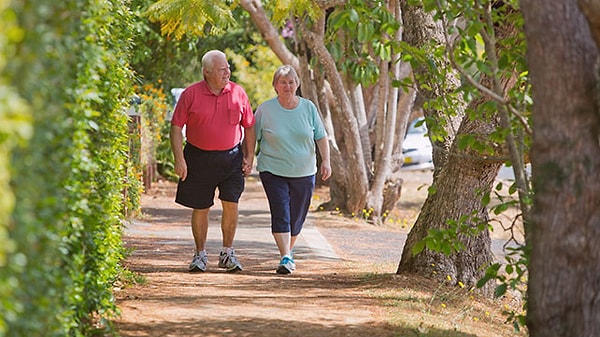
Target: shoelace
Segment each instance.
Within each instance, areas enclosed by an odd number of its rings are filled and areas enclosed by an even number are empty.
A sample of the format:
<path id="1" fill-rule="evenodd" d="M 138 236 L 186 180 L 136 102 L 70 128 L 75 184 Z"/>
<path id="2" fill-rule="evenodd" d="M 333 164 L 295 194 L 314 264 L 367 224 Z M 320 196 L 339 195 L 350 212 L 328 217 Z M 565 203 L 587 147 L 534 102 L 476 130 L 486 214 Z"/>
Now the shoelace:
<path id="1" fill-rule="evenodd" d="M 230 254 L 227 255 L 225 260 L 227 261 L 229 259 L 232 263 L 237 264 L 237 260 L 236 256 L 232 254 L 228 255 Z"/>
<path id="2" fill-rule="evenodd" d="M 205 259 L 206 258 L 198 254 L 195 254 L 193 260 L 195 262 L 199 260 L 200 261 L 204 261 Z"/>

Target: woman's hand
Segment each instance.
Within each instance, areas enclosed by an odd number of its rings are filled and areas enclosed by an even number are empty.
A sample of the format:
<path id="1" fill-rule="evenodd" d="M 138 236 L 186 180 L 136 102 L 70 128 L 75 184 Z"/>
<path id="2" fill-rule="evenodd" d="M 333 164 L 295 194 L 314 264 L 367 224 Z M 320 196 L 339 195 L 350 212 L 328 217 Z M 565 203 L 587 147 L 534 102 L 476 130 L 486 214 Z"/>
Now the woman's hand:
<path id="1" fill-rule="evenodd" d="M 332 171 L 331 167 L 329 163 L 330 162 L 322 162 L 320 167 L 321 175 L 322 180 L 325 181 L 331 177 Z"/>

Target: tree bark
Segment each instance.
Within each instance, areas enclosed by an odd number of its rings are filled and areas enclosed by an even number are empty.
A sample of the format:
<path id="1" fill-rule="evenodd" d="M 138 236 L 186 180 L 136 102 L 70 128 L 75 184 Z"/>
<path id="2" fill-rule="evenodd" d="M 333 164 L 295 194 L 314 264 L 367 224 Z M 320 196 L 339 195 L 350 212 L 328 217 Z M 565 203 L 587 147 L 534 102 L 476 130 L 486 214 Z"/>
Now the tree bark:
<path id="1" fill-rule="evenodd" d="M 380 71 L 384 74 L 390 73 L 391 77 L 381 76 L 378 83 L 380 104 L 378 110 L 377 126 L 378 130 L 377 134 L 382 146 L 376 148 L 374 175 L 368 197 L 367 206 L 371 218 L 375 224 L 382 224 L 386 218 L 386 213 L 390 211 L 389 207 L 399 199 L 403 180 L 398 177 L 394 177 L 394 167 L 401 167 L 402 163 L 393 158 L 395 144 L 402 143 L 403 137 L 399 137 L 397 118 L 399 114 L 403 114 L 401 118 L 408 122 L 409 109 L 399 110 L 399 88 L 391 86 L 391 79 L 400 79 L 401 71 L 400 54 L 393 54 L 390 68 L 387 60 L 380 60 Z M 388 4 L 388 9 L 399 22 L 401 19 L 401 11 L 398 2 L 394 0 Z M 392 40 L 401 41 L 403 32 L 399 28 Z"/>
<path id="2" fill-rule="evenodd" d="M 600 336 L 600 178 L 600 157 L 599 136 L 600 122 L 598 102 L 598 77 L 597 64 L 599 53 L 587 22 L 575 1 L 563 0 L 550 1 L 522 0 L 521 6 L 525 21 L 525 32 L 528 48 L 527 60 L 529 64 L 533 91 L 533 121 L 534 133 L 531 161 L 535 193 L 531 225 L 526 227 L 531 253 L 529 269 L 527 326 L 532 337 Z"/>
<path id="3" fill-rule="evenodd" d="M 490 193 L 502 160 L 486 157 L 472 150 L 460 150 L 456 140 L 462 135 L 470 135 L 482 140 L 487 139 L 499 127 L 500 121 L 497 115 L 489 118 L 480 117 L 473 119 L 463 114 L 459 114 L 463 118 L 457 133 L 453 132 L 452 123 L 448 123 L 448 137 L 440 146 L 434 149 L 434 157 L 435 169 L 432 187 L 417 219 L 407 238 L 398 268 L 397 273 L 411 272 L 443 280 L 449 277 L 454 284 L 461 282 L 467 286 L 473 287 L 484 274 L 486 268 L 493 261 L 490 236 L 487 227 L 489 220 L 488 210 L 483 201 L 483 196 Z M 465 249 L 449 256 L 426 249 L 418 255 L 412 255 L 414 245 L 425 238 L 431 229 L 449 229 L 448 221 L 460 222 L 466 216 L 465 223 L 472 228 L 483 227 L 476 235 L 468 235 L 458 232 L 458 239 Z M 407 42 L 419 46 L 426 45 L 432 38 L 445 44 L 444 28 L 429 15 L 425 14 L 422 9 L 408 6 L 404 16 L 407 29 Z M 505 97 L 508 90 L 514 86 L 516 77 L 508 75 L 510 77 L 494 78 L 482 76 L 479 84 L 500 97 Z M 448 94 L 453 89 L 457 79 L 450 75 L 446 82 L 451 83 L 445 88 L 435 83 L 427 83 L 433 90 L 422 93 L 425 98 Z M 495 27 L 502 38 L 515 36 L 517 31 L 508 27 Z M 477 107 L 490 98 L 485 97 L 469 102 L 468 110 L 477 111 Z M 448 118 L 438 111 L 427 111 L 426 113 L 437 118 Z M 488 53 L 496 53 L 493 40 L 490 45 L 486 45 Z M 481 292 L 491 294 L 492 285 L 488 284 Z M 495 149 L 496 153 L 506 153 L 502 147 L 497 145 Z M 424 73 L 423 68 L 414 71 Z"/>
<path id="4" fill-rule="evenodd" d="M 283 63 L 291 65 L 299 72 L 299 61 L 296 57 L 285 45 L 281 39 L 279 33 L 271 23 L 265 12 L 261 1 L 257 0 L 241 0 L 240 5 L 248 12 L 253 23 L 261 33 L 271 49 Z"/>
<path id="5" fill-rule="evenodd" d="M 404 23 L 404 41 L 416 47 L 422 47 L 434 41 L 442 46 L 445 42 L 444 29 L 439 21 L 434 20 L 433 14 L 425 12 L 423 8 L 418 6 L 408 5 L 406 0 L 401 0 L 402 11 L 402 15 Z M 433 142 L 433 151 L 434 177 L 441 171 L 445 164 L 448 154 L 464 115 L 464 106 L 455 106 L 455 115 L 445 114 L 440 111 L 423 110 L 426 116 L 438 121 L 444 119 L 446 124 L 445 131 L 448 135 L 441 141 L 437 140 Z M 433 80 L 428 84 L 431 88 L 431 90 L 419 92 L 420 99 L 415 102 L 416 106 L 421 106 L 425 101 L 445 94 L 444 90 L 451 90 L 442 88 L 441 84 Z M 450 72 L 445 81 L 450 85 L 457 87 L 461 84 L 457 73 Z M 412 70 L 416 74 L 426 74 L 430 71 L 423 67 Z M 445 66 L 451 68 L 449 61 Z"/>
<path id="6" fill-rule="evenodd" d="M 339 186 L 341 190 L 346 190 L 346 194 L 337 194 L 345 201 L 343 205 L 346 211 L 357 214 L 366 205 L 366 197 L 368 189 L 367 166 L 364 159 L 358 122 L 342 79 L 333 59 L 326 48 L 323 39 L 324 30 L 318 28 L 311 30 L 300 22 L 299 26 L 304 40 L 318 59 L 331 86 L 334 96 L 335 107 L 332 111 L 334 122 L 338 127 L 339 132 L 336 136 L 336 144 L 340 145 L 339 149 L 348 168 L 347 171 L 340 169 L 332 179 L 332 188 Z M 317 27 L 322 27 L 323 23 L 313 25 Z M 332 166 L 337 163 L 334 159 Z"/>
<path id="7" fill-rule="evenodd" d="M 450 277 L 452 284 L 457 284 L 460 280 L 465 286 L 473 287 L 482 276 L 486 268 L 493 260 L 490 235 L 487 229 L 481 231 L 475 236 L 459 235 L 459 239 L 463 244 L 465 249 L 449 256 L 426 249 L 415 257 L 412 253 L 413 246 L 427 235 L 430 229 L 445 229 L 449 228 L 447 221 L 452 220 L 458 221 L 462 216 L 470 216 L 468 222 L 471 227 L 475 227 L 480 224 L 489 222 L 488 210 L 482 203 L 482 196 L 490 192 L 501 163 L 482 159 L 477 153 L 458 151 L 456 143 L 454 144 L 445 166 L 435 178 L 433 185 L 434 190 L 429 193 L 414 226 L 408 234 L 397 273 L 415 273 L 436 279 L 444 280 Z M 473 133 L 481 133 L 481 129 L 489 129 L 489 125 L 483 125 L 481 121 L 465 119 L 458 134 Z M 485 288 L 484 292 L 489 293 L 490 288 Z"/>

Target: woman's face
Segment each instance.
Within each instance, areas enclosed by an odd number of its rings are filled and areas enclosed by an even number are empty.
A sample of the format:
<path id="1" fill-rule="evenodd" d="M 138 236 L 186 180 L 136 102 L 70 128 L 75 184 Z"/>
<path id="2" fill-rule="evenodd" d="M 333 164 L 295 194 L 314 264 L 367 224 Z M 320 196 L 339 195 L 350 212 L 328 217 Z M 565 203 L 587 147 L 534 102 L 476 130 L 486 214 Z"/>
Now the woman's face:
<path id="1" fill-rule="evenodd" d="M 282 77 L 278 78 L 275 84 L 275 90 L 279 96 L 294 96 L 296 93 L 298 86 L 297 82 L 296 81 L 293 76 L 280 76 Z"/>

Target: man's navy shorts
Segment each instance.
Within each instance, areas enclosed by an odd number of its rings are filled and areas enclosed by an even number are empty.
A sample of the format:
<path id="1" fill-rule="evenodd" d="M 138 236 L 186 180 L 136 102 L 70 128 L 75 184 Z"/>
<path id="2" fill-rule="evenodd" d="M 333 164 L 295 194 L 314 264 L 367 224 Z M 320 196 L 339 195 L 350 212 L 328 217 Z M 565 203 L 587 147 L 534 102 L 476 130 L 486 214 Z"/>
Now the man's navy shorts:
<path id="1" fill-rule="evenodd" d="M 184 148 L 184 158 L 187 164 L 187 176 L 185 181 L 179 180 L 175 202 L 184 206 L 196 209 L 204 209 L 209 208 L 214 205 L 214 199 L 216 188 L 219 188 L 219 199 L 226 201 L 237 203 L 244 189 L 244 179 L 242 171 L 243 153 L 242 155 L 241 144 L 229 150 L 221 151 L 206 151 L 198 148 L 188 143 Z"/>

